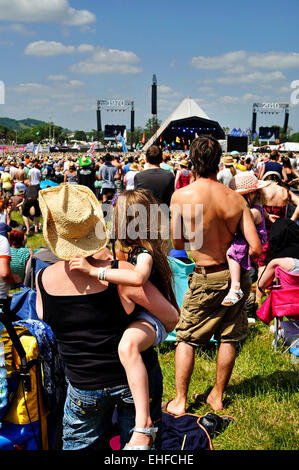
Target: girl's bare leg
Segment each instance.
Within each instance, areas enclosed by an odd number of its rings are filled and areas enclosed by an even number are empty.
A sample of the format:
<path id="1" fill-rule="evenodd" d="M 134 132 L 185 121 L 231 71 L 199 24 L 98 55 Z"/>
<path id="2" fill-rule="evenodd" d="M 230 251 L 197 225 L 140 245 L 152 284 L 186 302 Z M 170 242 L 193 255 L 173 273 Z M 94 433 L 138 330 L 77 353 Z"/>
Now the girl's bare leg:
<path id="1" fill-rule="evenodd" d="M 146 369 L 140 353 L 144 351 L 154 344 L 155 338 L 154 328 L 145 321 L 135 321 L 125 331 L 119 345 L 118 349 L 120 360 L 126 372 L 129 387 L 131 391 L 134 402 L 136 415 L 135 416 L 135 427 L 146 428 L 152 426 L 152 421 L 150 416 L 149 397 L 149 392 L 148 377 Z M 151 437 L 134 431 L 129 443 L 130 446 L 147 445 L 151 445 Z"/>

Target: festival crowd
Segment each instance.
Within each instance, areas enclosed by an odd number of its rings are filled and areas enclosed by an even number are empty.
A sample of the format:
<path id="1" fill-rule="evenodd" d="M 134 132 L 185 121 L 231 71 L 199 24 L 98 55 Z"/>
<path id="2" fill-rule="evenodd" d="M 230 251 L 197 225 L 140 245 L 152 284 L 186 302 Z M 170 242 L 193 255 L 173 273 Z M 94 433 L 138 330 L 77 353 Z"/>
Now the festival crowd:
<path id="1" fill-rule="evenodd" d="M 25 284 L 32 257 L 47 253 L 48 266 L 37 273 L 36 281 L 38 318 L 50 326 L 56 338 L 60 357 L 64 364 L 67 384 L 63 418 L 63 450 L 103 449 L 113 414 L 117 408 L 121 448 L 127 450 L 161 449 L 161 409 L 177 417 L 186 412 L 189 385 L 193 371 L 196 348 L 207 344 L 212 338 L 218 343 L 215 384 L 208 395 L 194 394 L 194 401 L 204 400 L 215 411 L 224 409 L 223 397 L 234 367 L 237 343 L 245 339 L 250 325 L 275 276 L 275 269 L 278 265 L 290 273 L 299 274 L 299 156 L 292 153 L 223 153 L 218 141 L 211 136 L 200 136 L 193 141 L 188 152 L 178 151 L 167 154 L 154 144 L 145 151 L 123 154 L 118 152 L 32 154 L 3 155 L 0 161 L 1 196 L 0 203 L 0 281 L 1 299 L 9 299 L 12 288 Z M 171 333 L 175 333 L 175 397 L 162 405 L 163 379 L 156 349 Z M 28 239 L 42 231 L 46 245 L 33 250 L 27 246 Z M 176 281 L 176 267 L 185 270 L 186 288 L 180 298 Z M 274 227 L 283 243 L 273 259 L 270 242 Z M 115 217 L 113 231 L 107 216 L 107 208 L 111 208 Z M 162 214 L 153 221 L 152 206 L 161 208 Z M 162 236 L 165 218 L 170 237 Z M 136 210 L 136 206 L 145 208 L 143 219 Z"/>

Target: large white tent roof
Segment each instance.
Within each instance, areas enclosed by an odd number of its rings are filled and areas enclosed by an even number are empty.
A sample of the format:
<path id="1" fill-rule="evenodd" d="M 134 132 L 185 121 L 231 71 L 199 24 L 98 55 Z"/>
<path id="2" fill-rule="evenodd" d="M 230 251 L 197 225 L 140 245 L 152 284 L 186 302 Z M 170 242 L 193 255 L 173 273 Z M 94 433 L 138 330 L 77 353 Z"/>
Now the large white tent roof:
<path id="1" fill-rule="evenodd" d="M 183 100 L 168 118 L 164 122 L 158 130 L 144 146 L 142 151 L 146 151 L 156 140 L 163 132 L 171 122 L 188 118 L 195 117 L 210 120 L 209 116 L 208 116 L 196 102 L 193 98 L 188 97 Z"/>

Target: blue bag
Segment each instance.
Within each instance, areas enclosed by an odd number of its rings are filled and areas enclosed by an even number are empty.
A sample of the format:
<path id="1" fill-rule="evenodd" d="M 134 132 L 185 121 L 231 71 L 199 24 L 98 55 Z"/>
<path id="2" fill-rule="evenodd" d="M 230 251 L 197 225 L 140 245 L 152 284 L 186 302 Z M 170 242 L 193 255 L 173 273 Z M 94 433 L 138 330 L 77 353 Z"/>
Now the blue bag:
<path id="1" fill-rule="evenodd" d="M 23 286 L 22 290 L 18 292 L 13 293 L 11 301 L 10 310 L 12 315 L 17 316 L 21 319 L 25 320 L 29 319 L 34 320 L 39 320 L 36 313 L 36 291 L 27 287 Z"/>

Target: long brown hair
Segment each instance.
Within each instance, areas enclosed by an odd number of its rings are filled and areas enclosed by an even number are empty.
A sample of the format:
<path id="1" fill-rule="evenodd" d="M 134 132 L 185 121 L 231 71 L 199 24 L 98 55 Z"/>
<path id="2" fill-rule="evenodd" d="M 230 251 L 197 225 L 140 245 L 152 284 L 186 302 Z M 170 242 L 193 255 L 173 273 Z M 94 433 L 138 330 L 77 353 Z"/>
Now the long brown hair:
<path id="1" fill-rule="evenodd" d="M 226 168 L 230 169 L 230 171 L 233 177 L 234 176 L 235 176 L 237 172 L 236 173 L 236 168 L 232 165 L 225 165 Z"/>
<path id="2" fill-rule="evenodd" d="M 115 210 L 115 235 L 122 248 L 126 249 L 130 248 L 141 247 L 147 250 L 153 258 L 153 264 L 161 281 L 161 285 L 158 287 L 161 292 L 172 304 L 178 310 L 179 310 L 173 290 L 173 274 L 168 263 L 167 258 L 169 250 L 169 240 L 162 239 L 161 230 L 161 219 L 159 216 L 156 224 L 151 223 L 151 205 L 158 209 L 158 203 L 151 192 L 143 189 L 137 190 L 127 190 L 122 193 L 116 201 Z M 137 220 L 134 205 L 140 205 L 146 210 L 146 221 L 142 220 L 141 227 Z M 137 221 L 137 225 L 139 229 L 138 237 L 135 239 L 130 238 L 127 228 L 133 221 Z M 127 210 L 131 207 L 131 211 Z"/>
<path id="3" fill-rule="evenodd" d="M 248 203 L 250 207 L 253 207 L 254 204 L 262 206 L 265 204 L 265 199 L 261 190 L 257 190 L 255 191 L 254 191 L 245 195 L 244 196 Z"/>

